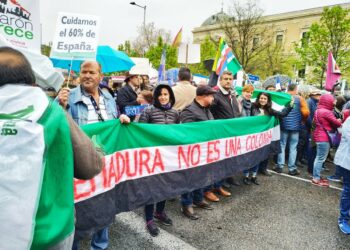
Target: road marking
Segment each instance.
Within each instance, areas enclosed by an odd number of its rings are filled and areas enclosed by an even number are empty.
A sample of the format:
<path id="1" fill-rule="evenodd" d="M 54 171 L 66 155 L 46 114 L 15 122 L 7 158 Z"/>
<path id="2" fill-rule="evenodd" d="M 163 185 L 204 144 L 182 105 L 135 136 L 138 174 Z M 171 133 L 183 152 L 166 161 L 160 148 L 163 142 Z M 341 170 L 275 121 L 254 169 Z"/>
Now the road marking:
<path id="1" fill-rule="evenodd" d="M 279 175 L 291 178 L 298 180 L 300 180 L 306 182 L 311 183 L 311 180 L 302 178 L 300 177 L 294 176 L 288 175 L 290 174 L 280 173 L 281 174 L 274 172 L 276 171 L 269 170 L 267 171 L 273 174 Z M 334 186 L 330 185 L 329 188 L 330 188 L 341 191 L 344 189 Z"/>

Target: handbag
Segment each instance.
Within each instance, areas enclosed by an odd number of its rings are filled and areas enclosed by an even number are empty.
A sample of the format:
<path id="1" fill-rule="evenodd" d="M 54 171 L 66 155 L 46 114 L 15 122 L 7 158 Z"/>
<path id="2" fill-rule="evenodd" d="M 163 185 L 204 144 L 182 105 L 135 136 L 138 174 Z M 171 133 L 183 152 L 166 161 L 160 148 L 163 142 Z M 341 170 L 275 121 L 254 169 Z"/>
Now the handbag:
<path id="1" fill-rule="evenodd" d="M 323 125 L 318 120 L 317 116 L 317 112 L 316 111 L 315 117 L 318 122 L 324 130 L 326 133 L 328 137 L 328 141 L 329 141 L 331 147 L 335 148 L 339 146 L 340 144 L 341 139 L 341 135 L 338 131 L 337 129 L 333 132 L 327 131 Z"/>

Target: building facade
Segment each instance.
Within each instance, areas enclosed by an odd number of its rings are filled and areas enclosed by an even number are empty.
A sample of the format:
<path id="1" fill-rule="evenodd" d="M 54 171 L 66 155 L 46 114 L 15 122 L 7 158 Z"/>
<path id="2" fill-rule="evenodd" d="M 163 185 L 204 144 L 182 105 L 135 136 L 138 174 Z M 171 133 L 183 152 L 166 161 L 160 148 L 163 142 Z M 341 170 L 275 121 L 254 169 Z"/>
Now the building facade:
<path id="1" fill-rule="evenodd" d="M 296 43 L 300 43 L 302 38 L 306 36 L 311 24 L 319 21 L 321 17 L 324 7 L 333 7 L 337 5 L 329 5 L 331 6 L 326 6 L 290 12 L 270 15 L 267 15 L 263 17 L 262 25 L 267 26 L 273 36 L 272 41 L 282 44 L 284 53 L 292 55 L 295 54 L 294 45 Z M 215 39 L 221 37 L 225 37 L 224 31 L 222 31 L 220 22 L 224 19 L 230 17 L 222 11 L 207 18 L 200 27 L 197 27 L 192 30 L 194 43 L 199 43 L 204 40 L 207 35 Z M 337 4 L 345 9 L 350 9 L 350 3 L 343 4 Z"/>

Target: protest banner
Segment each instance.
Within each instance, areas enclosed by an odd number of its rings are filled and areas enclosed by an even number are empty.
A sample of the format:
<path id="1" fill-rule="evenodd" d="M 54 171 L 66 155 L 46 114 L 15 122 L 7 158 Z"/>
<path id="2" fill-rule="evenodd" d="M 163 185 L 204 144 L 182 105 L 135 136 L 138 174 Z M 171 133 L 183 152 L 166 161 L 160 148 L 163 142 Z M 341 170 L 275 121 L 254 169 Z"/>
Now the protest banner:
<path id="1" fill-rule="evenodd" d="M 258 116 L 233 119 L 208 121 L 192 123 L 166 125 L 134 123 L 125 125 L 115 120 L 86 125 L 82 127 L 85 132 L 96 144 L 100 145 L 105 153 L 103 171 L 92 180 L 74 180 L 76 216 L 77 219 L 75 237 L 81 239 L 108 225 L 113 221 L 115 214 L 125 211 L 130 211 L 144 205 L 159 202 L 196 189 L 204 187 L 254 166 L 271 154 L 275 154 L 279 152 L 280 127 L 276 118 L 268 116 Z M 290 94 L 280 93 L 272 99 L 280 105 L 287 105 L 290 101 Z"/>
<path id="2" fill-rule="evenodd" d="M 19 1 L 13 0 L 0 0 L 0 35 L 4 36 L 10 44 L 16 47 L 31 50 L 40 53 L 41 39 L 40 19 L 39 4 L 39 0 L 23 0 Z"/>
<path id="3" fill-rule="evenodd" d="M 100 24 L 99 17 L 90 15 L 86 15 L 70 13 L 59 13 L 57 22 L 56 31 L 52 48 L 51 53 L 52 58 L 68 59 L 81 60 L 91 59 L 95 60 L 96 56 L 99 34 L 99 26 Z"/>
<path id="4" fill-rule="evenodd" d="M 181 43 L 178 52 L 178 63 L 188 64 L 192 64 L 199 63 L 200 61 L 200 44 L 193 44 Z"/>
<path id="5" fill-rule="evenodd" d="M 131 116 L 135 116 L 140 115 L 143 111 L 143 110 L 149 106 L 148 104 L 144 105 L 130 106 L 126 106 L 125 109 L 125 114 L 130 117 Z"/>

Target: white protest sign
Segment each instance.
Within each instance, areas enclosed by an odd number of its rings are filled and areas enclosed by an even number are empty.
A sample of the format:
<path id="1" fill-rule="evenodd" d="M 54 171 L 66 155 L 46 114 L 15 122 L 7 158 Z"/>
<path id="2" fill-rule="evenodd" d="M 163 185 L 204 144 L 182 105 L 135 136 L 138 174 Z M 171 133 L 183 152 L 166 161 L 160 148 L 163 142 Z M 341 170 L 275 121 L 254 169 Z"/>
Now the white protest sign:
<path id="1" fill-rule="evenodd" d="M 94 59 L 96 58 L 96 54 L 98 42 L 99 30 L 100 22 L 98 16 L 86 15 L 70 13 L 59 13 L 57 23 L 55 36 L 51 52 L 51 57 L 65 59 L 80 59 L 78 60 Z"/>
<path id="2" fill-rule="evenodd" d="M 191 44 L 181 43 L 181 44 L 178 51 L 178 63 L 190 64 L 199 63 L 200 63 L 200 44 Z"/>
<path id="3" fill-rule="evenodd" d="M 4 36 L 9 43 L 13 46 L 30 50 L 40 53 L 41 39 L 40 19 L 39 4 L 39 0 L 0 0 L 0 34 Z"/>

